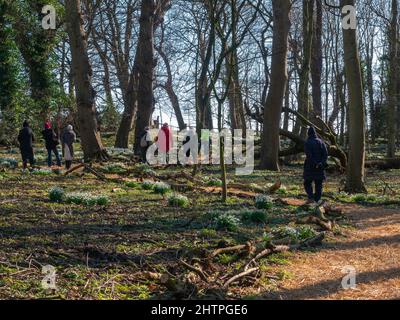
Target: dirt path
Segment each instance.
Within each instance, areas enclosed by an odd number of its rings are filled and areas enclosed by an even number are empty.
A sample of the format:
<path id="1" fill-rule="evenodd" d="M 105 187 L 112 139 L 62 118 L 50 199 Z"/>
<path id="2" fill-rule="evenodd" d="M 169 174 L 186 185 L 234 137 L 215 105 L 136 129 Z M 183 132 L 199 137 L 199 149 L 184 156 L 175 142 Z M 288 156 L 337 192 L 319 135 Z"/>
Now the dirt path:
<path id="1" fill-rule="evenodd" d="M 315 253 L 306 252 L 297 254 L 290 264 L 284 268 L 291 275 L 290 279 L 283 281 L 276 293 L 264 295 L 268 299 L 378 299 L 400 299 L 400 209 L 368 208 L 349 206 L 344 209 L 355 228 L 345 231 L 345 235 L 334 242 L 329 242 L 319 251 Z M 344 275 L 342 271 L 345 266 L 351 266 L 355 268 L 357 273 L 356 279 L 357 289 L 344 290 L 341 285 Z"/>

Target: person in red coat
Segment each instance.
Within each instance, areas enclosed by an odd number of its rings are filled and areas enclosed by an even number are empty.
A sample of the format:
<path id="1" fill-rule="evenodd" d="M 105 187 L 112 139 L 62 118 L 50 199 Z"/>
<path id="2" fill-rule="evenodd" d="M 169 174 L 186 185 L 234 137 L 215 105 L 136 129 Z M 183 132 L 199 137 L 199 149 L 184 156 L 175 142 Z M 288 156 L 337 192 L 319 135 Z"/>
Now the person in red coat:
<path id="1" fill-rule="evenodd" d="M 157 141 L 159 153 L 162 159 L 168 162 L 168 156 L 173 146 L 173 135 L 171 130 L 169 127 L 168 123 L 165 123 L 159 132 Z"/>

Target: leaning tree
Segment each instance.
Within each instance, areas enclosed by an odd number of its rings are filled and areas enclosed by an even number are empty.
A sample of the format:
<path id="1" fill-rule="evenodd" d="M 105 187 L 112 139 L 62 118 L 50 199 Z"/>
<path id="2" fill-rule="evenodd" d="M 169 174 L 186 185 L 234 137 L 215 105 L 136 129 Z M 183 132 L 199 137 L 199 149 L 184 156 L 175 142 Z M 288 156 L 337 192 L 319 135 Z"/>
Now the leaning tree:
<path id="1" fill-rule="evenodd" d="M 107 158 L 107 154 L 103 146 L 98 128 L 96 117 L 95 95 L 95 91 L 92 85 L 92 70 L 88 55 L 87 46 L 87 33 L 85 32 L 80 0 L 70 0 L 65 3 L 66 9 L 66 17 L 67 27 L 70 43 L 72 59 L 72 66 L 74 77 L 77 108 L 77 117 L 81 138 L 81 142 L 85 160 L 90 160 L 103 159 Z"/>

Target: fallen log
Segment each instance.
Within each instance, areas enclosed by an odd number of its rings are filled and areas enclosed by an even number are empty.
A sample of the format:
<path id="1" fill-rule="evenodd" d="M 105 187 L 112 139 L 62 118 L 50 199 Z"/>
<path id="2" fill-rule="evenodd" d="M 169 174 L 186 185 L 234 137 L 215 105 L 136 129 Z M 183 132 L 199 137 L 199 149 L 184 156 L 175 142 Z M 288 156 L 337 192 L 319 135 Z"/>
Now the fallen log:
<path id="1" fill-rule="evenodd" d="M 209 275 L 205 272 L 199 268 L 196 267 L 189 264 L 182 260 L 180 260 L 179 263 L 189 270 L 197 274 L 204 282 L 208 283 L 209 281 Z"/>
<path id="2" fill-rule="evenodd" d="M 387 158 L 389 159 L 377 160 L 370 160 L 366 162 L 366 167 L 371 168 L 376 168 L 379 170 L 383 170 L 400 169 L 400 158 Z"/>
<path id="3" fill-rule="evenodd" d="M 231 247 L 223 248 L 218 249 L 212 252 L 209 256 L 210 259 L 212 259 L 219 255 L 227 253 L 237 252 L 240 253 L 243 251 L 246 251 L 250 253 L 254 251 L 254 247 L 251 243 L 247 243 L 244 245 L 240 245 Z"/>
<path id="4" fill-rule="evenodd" d="M 317 236 L 307 240 L 299 244 L 287 245 L 274 245 L 269 248 L 265 249 L 259 253 L 247 263 L 244 269 L 245 270 L 246 270 L 253 264 L 258 260 L 275 253 L 279 253 L 298 250 L 302 248 L 310 247 L 322 244 L 322 242 L 325 237 L 325 232 L 323 232 L 317 235 Z"/>
<path id="5" fill-rule="evenodd" d="M 80 169 L 85 167 L 85 164 L 82 163 L 72 168 L 67 171 L 66 171 L 64 175 L 66 176 Z"/>
<path id="6" fill-rule="evenodd" d="M 259 266 L 242 272 L 232 277 L 227 281 L 225 283 L 223 286 L 224 289 L 226 289 L 230 286 L 229 285 L 238 280 L 244 277 L 260 270 Z"/>
<path id="7" fill-rule="evenodd" d="M 298 224 L 315 224 L 319 226 L 325 231 L 332 231 L 334 226 L 334 223 L 331 221 L 325 221 L 317 217 L 313 216 L 309 216 L 309 217 L 297 221 Z"/>

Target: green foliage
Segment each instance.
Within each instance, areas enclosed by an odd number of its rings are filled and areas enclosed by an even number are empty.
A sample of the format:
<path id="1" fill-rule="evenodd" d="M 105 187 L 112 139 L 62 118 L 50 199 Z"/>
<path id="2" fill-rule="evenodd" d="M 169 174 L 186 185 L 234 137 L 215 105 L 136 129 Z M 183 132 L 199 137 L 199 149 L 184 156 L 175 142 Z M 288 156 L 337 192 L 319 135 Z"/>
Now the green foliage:
<path id="1" fill-rule="evenodd" d="M 170 192 L 171 190 L 171 186 L 163 182 L 158 182 L 153 185 L 153 189 L 155 193 L 161 194 L 164 195 Z"/>
<path id="2" fill-rule="evenodd" d="M 204 238 L 213 238 L 217 236 L 217 234 L 216 230 L 212 229 L 202 229 L 200 232 L 200 236 Z"/>
<path id="3" fill-rule="evenodd" d="M 374 203 L 379 201 L 379 197 L 378 197 L 375 195 L 362 194 L 358 194 L 353 196 L 352 195 L 351 200 L 352 202 L 361 203 Z"/>
<path id="4" fill-rule="evenodd" d="M 34 175 L 43 176 L 49 176 L 53 174 L 52 170 L 46 169 L 36 169 L 32 171 L 33 176 Z"/>
<path id="5" fill-rule="evenodd" d="M 62 188 L 56 187 L 54 188 L 52 188 L 49 192 L 49 199 L 53 202 L 61 202 L 64 200 L 65 194 L 64 190 Z"/>
<path id="6" fill-rule="evenodd" d="M 138 182 L 132 181 L 126 182 L 126 187 L 135 189 L 140 187 L 142 185 Z"/>
<path id="7" fill-rule="evenodd" d="M 247 222 L 259 224 L 259 223 L 263 223 L 263 224 L 267 223 L 268 219 L 268 214 L 264 211 L 246 211 L 242 213 L 242 221 Z"/>
<path id="8" fill-rule="evenodd" d="M 317 234 L 315 230 L 312 227 L 308 226 L 304 225 L 306 226 L 301 226 L 297 228 L 298 239 L 302 241 L 315 237 Z"/>
<path id="9" fill-rule="evenodd" d="M 104 104 L 99 106 L 100 115 L 99 116 L 100 123 L 103 130 L 107 131 L 111 131 L 115 132 L 118 128 L 119 122 L 120 124 L 121 116 L 119 112 L 118 112 L 115 106 L 111 97 L 106 99 L 108 100 Z"/>
<path id="10" fill-rule="evenodd" d="M 141 163 L 141 164 L 136 165 L 135 169 L 135 173 L 140 176 L 154 175 L 156 174 L 154 170 L 147 164 L 145 164 Z"/>
<path id="11" fill-rule="evenodd" d="M 255 199 L 255 205 L 257 209 L 263 209 L 268 210 L 272 208 L 274 203 L 273 200 L 274 202 L 273 198 L 270 197 L 265 195 L 257 195 Z"/>
<path id="12" fill-rule="evenodd" d="M 236 259 L 235 255 L 223 254 L 222 254 L 218 256 L 218 262 L 224 265 L 228 265 L 232 263 Z"/>
<path id="13" fill-rule="evenodd" d="M 287 195 L 288 193 L 287 188 L 285 186 L 281 186 L 276 192 L 277 194 L 282 195 Z"/>
<path id="14" fill-rule="evenodd" d="M 76 192 L 78 193 L 70 193 L 65 195 L 65 202 L 71 204 L 83 205 L 90 206 L 94 206 L 96 205 L 103 206 L 107 205 L 109 201 L 108 197 L 104 196 L 94 196 L 88 193 L 82 193 Z"/>
<path id="15" fill-rule="evenodd" d="M 223 186 L 223 182 L 219 179 L 213 178 L 207 180 L 207 185 L 210 186 L 217 187 L 221 187 Z"/>
<path id="16" fill-rule="evenodd" d="M 354 195 L 351 199 L 353 202 L 362 203 L 367 201 L 367 195 L 363 194 L 356 194 L 358 195 Z"/>
<path id="17" fill-rule="evenodd" d="M 225 212 L 227 213 L 222 213 L 214 215 L 213 223 L 214 227 L 218 230 L 223 230 L 233 232 L 237 231 L 239 226 L 240 221 L 236 216 L 229 212 Z"/>
<path id="18" fill-rule="evenodd" d="M 112 174 L 120 174 L 126 172 L 127 169 L 126 168 L 124 164 L 118 163 L 111 163 L 113 164 L 109 164 L 105 167 L 105 171 Z"/>
<path id="19" fill-rule="evenodd" d="M 17 133 L 16 126 L 18 119 L 18 113 L 19 109 L 17 104 L 17 100 L 22 85 L 20 76 L 21 70 L 19 62 L 20 58 L 16 44 L 14 40 L 15 36 L 13 29 L 11 27 L 11 22 L 12 18 L 10 16 L 11 11 L 10 4 L 5 1 L 1 1 L 0 4 L 0 89 L 0 110 L 1 114 L 0 129 L 0 144 L 9 145 L 14 141 Z"/>
<path id="20" fill-rule="evenodd" d="M 154 182 L 150 181 L 144 181 L 141 185 L 141 187 L 145 190 L 153 190 L 154 186 Z"/>
<path id="21" fill-rule="evenodd" d="M 285 227 L 280 227 L 274 228 L 269 236 L 273 238 L 279 238 L 277 239 L 285 238 L 289 238 L 294 242 L 304 241 L 311 238 L 316 236 L 316 232 L 312 227 L 308 226 L 301 226 L 296 228 L 292 227 L 284 226 Z"/>
<path id="22" fill-rule="evenodd" d="M 18 161 L 16 159 L 10 158 L 0 158 L 0 167 L 4 167 L 14 169 L 18 167 Z"/>
<path id="23" fill-rule="evenodd" d="M 168 204 L 173 207 L 185 208 L 189 207 L 190 203 L 189 199 L 185 196 L 178 194 L 173 194 L 168 197 Z"/>

